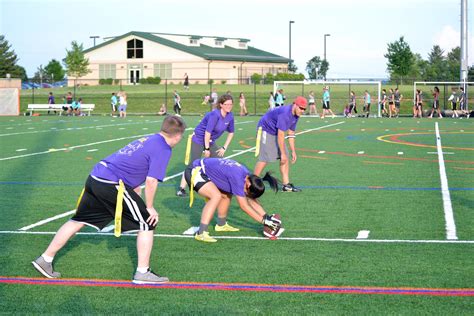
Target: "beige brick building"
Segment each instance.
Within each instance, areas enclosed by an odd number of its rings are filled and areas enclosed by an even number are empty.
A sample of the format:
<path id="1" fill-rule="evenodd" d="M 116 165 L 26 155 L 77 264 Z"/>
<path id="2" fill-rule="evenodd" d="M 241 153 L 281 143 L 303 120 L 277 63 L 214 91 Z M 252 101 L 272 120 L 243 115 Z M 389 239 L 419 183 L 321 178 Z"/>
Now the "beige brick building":
<path id="1" fill-rule="evenodd" d="M 78 83 L 86 83 L 90 85 L 98 84 L 99 79 L 121 79 L 123 84 L 139 83 L 142 78 L 155 77 L 176 83 L 183 82 L 185 73 L 189 76 L 189 84 L 206 83 L 212 78 L 216 84 L 226 80 L 226 83 L 246 83 L 253 73 L 265 74 L 287 72 L 289 59 L 249 46 L 249 39 L 237 38 L 226 38 L 222 37 L 140 32 L 130 32 L 123 35 L 106 39 L 106 41 L 94 47 L 84 50 L 85 56 L 89 61 L 90 73 L 82 78 Z"/>

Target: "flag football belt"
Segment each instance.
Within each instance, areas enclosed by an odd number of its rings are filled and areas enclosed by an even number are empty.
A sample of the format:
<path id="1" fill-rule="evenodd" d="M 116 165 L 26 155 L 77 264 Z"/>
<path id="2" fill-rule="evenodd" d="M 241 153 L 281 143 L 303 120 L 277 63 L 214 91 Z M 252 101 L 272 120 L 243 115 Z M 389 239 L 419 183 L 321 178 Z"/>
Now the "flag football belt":
<path id="1" fill-rule="evenodd" d="M 260 149 L 260 144 L 262 133 L 262 127 L 259 127 L 257 133 L 256 142 L 255 157 L 258 157 Z"/>
<path id="2" fill-rule="evenodd" d="M 192 137 L 194 134 L 193 132 L 192 134 L 188 136 L 186 148 L 184 164 L 187 165 L 189 164 L 191 150 L 192 144 Z"/>
<path id="3" fill-rule="evenodd" d="M 203 163 L 203 159 L 201 159 L 200 162 L 200 166 L 195 167 L 193 168 L 191 173 L 190 188 L 190 200 L 189 207 L 192 207 L 194 200 L 194 183 L 196 179 L 197 175 L 199 175 L 201 171 L 202 170 L 205 174 L 205 168 Z M 204 198 L 207 203 L 208 199 L 206 198 Z"/>

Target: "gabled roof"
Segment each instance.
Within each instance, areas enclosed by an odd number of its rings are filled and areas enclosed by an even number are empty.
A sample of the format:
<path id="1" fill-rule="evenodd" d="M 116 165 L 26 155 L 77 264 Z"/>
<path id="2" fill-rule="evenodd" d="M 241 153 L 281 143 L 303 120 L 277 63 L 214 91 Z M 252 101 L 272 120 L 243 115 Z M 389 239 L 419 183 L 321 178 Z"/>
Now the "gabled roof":
<path id="1" fill-rule="evenodd" d="M 187 46 L 147 32 L 142 32 L 132 31 L 95 46 L 84 50 L 84 54 L 90 52 L 127 37 L 132 36 L 140 37 L 144 39 L 164 45 L 202 58 L 208 60 L 235 61 L 250 62 L 288 63 L 290 59 L 258 49 L 254 47 L 248 46 L 247 49 L 238 49 L 228 46 L 221 47 L 217 48 L 201 44 L 198 46 Z"/>

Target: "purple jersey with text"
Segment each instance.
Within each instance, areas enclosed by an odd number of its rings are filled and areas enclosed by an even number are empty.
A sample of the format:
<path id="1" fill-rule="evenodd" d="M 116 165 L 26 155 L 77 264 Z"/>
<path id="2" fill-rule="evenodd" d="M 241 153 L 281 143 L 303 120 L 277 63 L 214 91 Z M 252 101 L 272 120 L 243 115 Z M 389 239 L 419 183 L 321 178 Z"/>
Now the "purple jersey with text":
<path id="1" fill-rule="evenodd" d="M 102 160 L 94 166 L 91 175 L 102 179 L 118 182 L 119 178 L 128 186 L 135 188 L 144 183 L 147 177 L 152 177 L 162 182 L 166 174 L 166 169 L 170 159 L 172 151 L 171 147 L 167 144 L 163 136 L 159 134 L 154 135 L 143 137 L 132 142 L 113 154 Z"/>
<path id="2" fill-rule="evenodd" d="M 203 172 L 207 175 L 211 182 L 215 184 L 219 190 L 238 196 L 245 197 L 244 187 L 246 178 L 250 173 L 248 169 L 243 165 L 233 160 L 218 158 L 203 158 Z M 198 159 L 193 162 L 193 167 L 201 166 L 201 159 Z"/>
<path id="3" fill-rule="evenodd" d="M 200 145 L 204 145 L 204 137 L 207 130 L 211 135 L 211 143 L 218 139 L 226 130 L 230 133 L 234 133 L 234 118 L 232 113 L 230 111 L 224 118 L 221 114 L 221 109 L 216 109 L 206 114 L 194 131 L 194 135 L 192 141 Z"/>
<path id="4" fill-rule="evenodd" d="M 267 112 L 258 122 L 257 128 L 261 126 L 263 131 L 264 131 L 271 135 L 277 135 L 278 129 L 284 131 L 290 130 L 295 131 L 296 127 L 299 117 L 293 114 L 292 111 L 293 105 L 286 105 Z"/>

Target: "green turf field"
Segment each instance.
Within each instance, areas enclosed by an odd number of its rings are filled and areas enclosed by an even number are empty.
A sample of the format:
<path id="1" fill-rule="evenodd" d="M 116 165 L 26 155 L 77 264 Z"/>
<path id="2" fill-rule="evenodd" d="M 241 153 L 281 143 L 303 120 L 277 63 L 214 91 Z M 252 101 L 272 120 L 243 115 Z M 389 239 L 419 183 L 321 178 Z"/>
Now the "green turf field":
<path id="1" fill-rule="evenodd" d="M 469 315 L 474 311 L 474 122 L 470 119 L 325 119 L 302 116 L 298 125 L 296 143 L 298 158 L 290 173 L 292 182 L 304 190 L 300 193 L 266 193 L 260 200 L 267 211 L 280 213 L 286 230 L 280 240 L 272 241 L 261 238 L 261 227 L 232 203 L 228 222 L 242 230 L 237 233 L 216 233 L 210 228 L 211 236 L 223 237 L 215 244 L 203 244 L 181 234 L 190 227 L 198 225 L 203 201 L 197 198 L 192 209 L 188 208 L 188 200 L 175 197 L 179 174 L 183 169 L 185 140 L 175 149 L 167 173 L 170 178 L 159 186 L 155 203 L 160 215 L 151 262 L 152 268 L 179 284 L 172 288 L 127 287 L 136 266 L 135 237 L 125 235 L 117 239 L 110 234 L 87 229 L 73 239 L 55 258 L 55 267 L 67 281 L 85 279 L 81 284 L 68 283 L 60 285 L 34 283 L 40 276 L 29 263 L 43 252 L 57 229 L 70 217 L 64 213 L 73 211 L 84 181 L 94 164 L 136 138 L 159 130 L 162 118 L 133 116 L 123 120 L 106 116 L 76 117 L 42 116 L 36 117 L 0 117 L 0 200 L 2 219 L 0 223 L 0 312 L 12 314 L 88 314 L 94 313 L 153 314 L 362 314 L 416 314 Z M 235 137 L 226 154 L 253 169 L 256 160 L 252 151 L 255 141 L 255 128 L 258 117 L 237 117 Z M 448 240 L 441 188 L 440 166 L 434 124 L 438 122 L 457 240 Z M 338 289 L 332 293 L 299 291 L 251 290 L 249 284 L 284 286 L 325 286 Z M 384 292 L 378 294 L 342 293 L 345 288 L 411 289 L 407 295 Z M 436 296 L 420 293 L 421 289 L 464 289 L 469 295 Z M 223 283 L 246 285 L 245 289 L 226 290 L 214 285 Z M 122 286 L 103 285 L 97 280 L 119 280 L 125 282 Z M 188 127 L 194 127 L 201 117 L 185 116 Z M 355 239 L 362 230 L 370 231 L 367 239 Z M 197 289 L 192 286 L 203 283 L 215 284 Z M 269 167 L 278 178 L 278 165 Z M 26 277 L 29 282 L 15 282 Z"/>
<path id="2" fill-rule="evenodd" d="M 234 97 L 235 110 L 238 114 L 239 98 L 240 91 L 244 93 L 249 114 L 264 114 L 268 108 L 269 93 L 273 90 L 273 84 L 240 85 L 226 84 L 209 85 L 201 84 L 191 84 L 188 91 L 183 90 L 182 85 L 175 84 L 161 85 L 124 85 L 82 86 L 76 89 L 70 87 L 46 89 L 21 90 L 20 111 L 25 114 L 29 103 L 46 104 L 48 100 L 48 93 L 53 92 L 56 98 L 56 103 L 62 103 L 62 97 L 69 91 L 76 94 L 76 98 L 82 98 L 85 104 L 91 103 L 96 105 L 93 114 L 97 115 L 110 114 L 111 109 L 110 104 L 111 92 L 117 92 L 122 88 L 128 95 L 128 105 L 127 112 L 131 114 L 148 113 L 157 113 L 163 103 L 167 104 L 168 113 L 173 113 L 173 91 L 177 90 L 181 97 L 182 114 L 202 114 L 209 110 L 209 106 L 202 105 L 203 97 L 210 94 L 212 88 L 216 88 L 218 95 L 230 92 Z M 331 109 L 337 114 L 342 114 L 349 100 L 349 94 L 352 89 L 356 94 L 358 110 L 362 112 L 364 91 L 367 89 L 371 95 L 372 104 L 371 109 L 371 115 L 377 114 L 377 85 L 371 84 L 329 84 L 331 91 Z M 301 95 L 307 97 L 312 89 L 315 93 L 317 110 L 321 113 L 322 84 L 303 85 L 299 83 L 281 84 L 287 99 L 286 103 L 291 103 L 296 96 Z M 400 111 L 401 115 L 413 115 L 413 85 L 400 85 L 399 89 L 403 97 Z M 447 99 L 451 93 L 450 86 L 442 86 L 440 97 L 441 108 L 451 108 Z M 424 92 L 424 110 L 430 110 L 432 98 L 430 91 L 434 88 L 430 86 L 419 86 Z M 388 93 L 390 88 L 396 89 L 396 84 L 381 85 Z M 474 102 L 470 100 L 470 105 Z"/>

